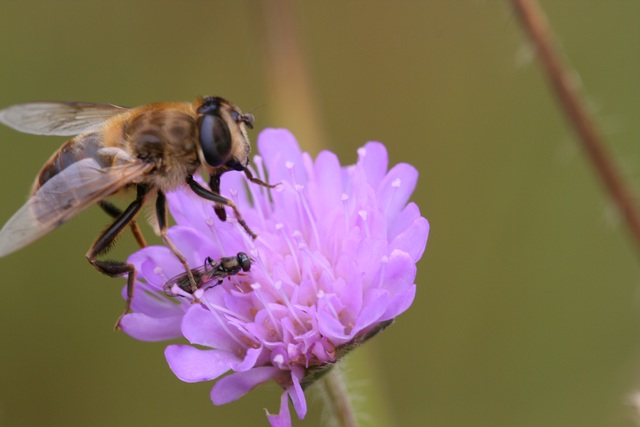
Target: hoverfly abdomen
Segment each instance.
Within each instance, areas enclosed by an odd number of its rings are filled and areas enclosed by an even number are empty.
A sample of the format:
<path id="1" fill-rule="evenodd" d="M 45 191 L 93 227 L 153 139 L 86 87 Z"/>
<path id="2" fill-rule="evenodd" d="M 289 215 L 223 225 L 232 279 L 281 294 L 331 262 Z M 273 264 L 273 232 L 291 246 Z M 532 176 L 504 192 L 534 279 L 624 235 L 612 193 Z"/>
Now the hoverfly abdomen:
<path id="1" fill-rule="evenodd" d="M 90 158 L 95 159 L 100 167 L 106 167 L 110 166 L 105 158 L 98 153 L 102 146 L 102 140 L 100 135 L 96 132 L 81 135 L 66 142 L 58 151 L 54 153 L 41 169 L 31 190 L 31 195 L 35 194 L 39 188 L 52 178 L 73 164 L 83 159 Z"/>

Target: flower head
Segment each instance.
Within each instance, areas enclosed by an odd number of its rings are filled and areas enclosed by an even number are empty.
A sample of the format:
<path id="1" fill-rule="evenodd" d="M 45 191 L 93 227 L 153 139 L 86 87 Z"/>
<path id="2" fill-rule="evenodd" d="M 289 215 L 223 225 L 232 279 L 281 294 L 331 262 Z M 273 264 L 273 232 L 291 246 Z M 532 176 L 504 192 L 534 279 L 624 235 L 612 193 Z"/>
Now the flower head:
<path id="1" fill-rule="evenodd" d="M 377 333 L 411 305 L 415 295 L 416 264 L 425 249 L 429 226 L 416 204 L 407 202 L 415 187 L 418 173 L 411 165 L 399 164 L 389 170 L 386 149 L 381 143 L 370 142 L 358 150 L 356 165 L 342 167 L 334 153 L 324 151 L 314 160 L 300 149 L 292 135 L 286 130 L 271 129 L 261 132 L 258 141 L 259 154 L 254 161 L 257 175 L 279 185 L 271 190 L 247 182 L 241 174 L 228 173 L 223 176 L 221 190 L 237 204 L 246 221 L 260 236 L 252 241 L 233 218 L 221 223 L 209 203 L 186 190 L 168 194 L 170 209 L 177 224 L 169 230 L 169 236 L 192 266 L 201 266 L 207 257 L 218 258 L 246 251 L 253 260 L 250 272 L 228 276 L 220 285 L 197 291 L 193 298 L 167 298 L 162 287 L 174 275 L 184 272 L 180 263 L 166 247 L 147 247 L 131 255 L 128 261 L 136 267 L 139 281 L 132 304 L 133 312 L 121 320 L 122 329 L 134 338 L 151 341 L 183 337 L 192 345 L 171 345 L 164 351 L 170 367 L 179 378 L 188 382 L 213 380 L 231 371 L 215 383 L 210 395 L 214 404 L 224 404 L 239 398 L 258 385 L 273 380 L 283 387 L 280 414 L 268 416 L 273 425 L 290 425 L 288 403 L 290 399 L 300 419 L 306 415 L 306 402 L 303 390 L 350 349 Z"/>

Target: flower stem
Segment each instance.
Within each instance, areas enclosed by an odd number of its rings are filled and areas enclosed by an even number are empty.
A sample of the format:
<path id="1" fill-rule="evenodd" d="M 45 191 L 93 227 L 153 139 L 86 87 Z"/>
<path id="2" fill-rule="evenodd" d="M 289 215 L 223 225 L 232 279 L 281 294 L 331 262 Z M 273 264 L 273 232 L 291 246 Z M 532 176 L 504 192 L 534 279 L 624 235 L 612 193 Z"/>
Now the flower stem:
<path id="1" fill-rule="evenodd" d="M 336 427 L 357 427 L 356 417 L 344 382 L 341 370 L 335 367 L 325 374 L 319 382 L 326 408 L 327 415 L 332 418 Z"/>
<path id="2" fill-rule="evenodd" d="M 640 248 L 640 215 L 629 190 L 606 149 L 606 145 L 595 122 L 578 93 L 573 75 L 569 71 L 567 67 L 560 59 L 551 37 L 551 32 L 543 12 L 536 0 L 512 0 L 513 6 L 521 19 L 522 25 L 529 35 L 534 44 L 545 71 L 547 77 L 570 123 L 578 135 L 584 148 L 613 199 L 624 218 L 635 240 L 636 245 Z"/>

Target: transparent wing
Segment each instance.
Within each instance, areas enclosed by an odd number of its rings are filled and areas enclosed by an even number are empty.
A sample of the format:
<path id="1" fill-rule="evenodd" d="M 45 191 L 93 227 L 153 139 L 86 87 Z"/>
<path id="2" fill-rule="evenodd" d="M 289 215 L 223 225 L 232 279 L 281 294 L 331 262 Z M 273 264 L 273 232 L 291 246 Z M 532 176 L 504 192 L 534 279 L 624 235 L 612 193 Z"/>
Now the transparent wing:
<path id="1" fill-rule="evenodd" d="M 214 261 L 210 264 L 206 262 L 203 266 L 192 268 L 191 271 L 195 280 L 197 288 L 200 289 L 214 280 L 223 278 L 228 276 L 229 274 L 223 271 L 218 270 L 219 262 Z M 187 273 L 182 273 L 173 277 L 165 283 L 163 287 L 166 294 L 171 295 L 176 295 L 171 291 L 176 284 L 183 292 L 191 293 L 191 285 L 189 277 Z"/>
<path id="2" fill-rule="evenodd" d="M 139 162 L 108 168 L 101 168 L 96 160 L 92 158 L 85 158 L 71 165 L 45 183 L 26 203 L 20 210 L 13 215 L 0 231 L 0 257 L 5 256 L 25 246 L 48 233 L 68 220 L 87 207 L 112 194 L 134 182 L 152 168 L 152 165 Z"/>
<path id="3" fill-rule="evenodd" d="M 80 134 L 95 129 L 104 123 L 107 119 L 127 111 L 129 109 L 109 104 L 100 104 L 76 102 L 35 102 L 13 105 L 0 111 L 0 122 L 21 132 L 40 135 L 59 135 L 63 136 Z"/>

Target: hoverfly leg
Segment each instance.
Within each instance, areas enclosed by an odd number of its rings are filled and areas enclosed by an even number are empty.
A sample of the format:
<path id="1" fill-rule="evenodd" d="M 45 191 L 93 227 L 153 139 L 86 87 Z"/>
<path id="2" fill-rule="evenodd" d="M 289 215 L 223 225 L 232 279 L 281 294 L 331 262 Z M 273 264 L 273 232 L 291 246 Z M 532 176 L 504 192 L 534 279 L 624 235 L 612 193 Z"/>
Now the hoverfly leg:
<path id="1" fill-rule="evenodd" d="M 156 205 L 156 214 L 161 238 L 162 238 L 164 242 L 183 265 L 190 282 L 191 288 L 191 293 L 195 293 L 198 289 L 193 273 L 187 262 L 186 258 L 184 256 L 169 238 L 167 234 L 168 226 L 166 196 L 162 191 L 158 190 L 157 192 Z"/>
<path id="2" fill-rule="evenodd" d="M 112 260 L 104 261 L 96 260 L 96 257 L 108 251 L 125 227 L 131 223 L 142 207 L 147 190 L 146 186 L 139 185 L 137 188 L 137 197 L 116 219 L 108 228 L 101 233 L 92 245 L 86 255 L 88 260 L 92 266 L 102 273 L 110 276 L 115 277 L 127 274 L 127 298 L 124 312 L 118 319 L 116 326 L 117 330 L 120 326 L 120 321 L 123 316 L 131 312 L 131 303 L 133 299 L 136 275 L 136 271 L 134 266 L 125 262 Z"/>
<path id="3" fill-rule="evenodd" d="M 210 176 L 209 185 L 210 188 L 213 193 L 220 194 L 220 181 L 221 173 L 217 173 Z M 216 204 L 214 206 L 214 210 L 219 219 L 224 222 L 227 217 L 226 212 L 223 206 Z"/>
<path id="4" fill-rule="evenodd" d="M 103 200 L 99 202 L 99 206 L 110 216 L 116 220 L 122 214 L 122 210 L 111 203 Z M 136 241 L 141 249 L 147 246 L 146 241 L 138 225 L 136 219 L 130 222 L 130 227 Z"/>
<path id="5" fill-rule="evenodd" d="M 251 172 L 248 168 L 244 168 L 244 172 L 246 176 L 249 181 L 258 185 L 268 188 L 275 188 L 280 183 L 274 184 L 269 184 L 265 182 L 258 178 L 255 178 Z"/>
<path id="6" fill-rule="evenodd" d="M 254 240 L 258 236 L 252 231 L 244 220 L 240 212 L 234 202 L 205 188 L 193 179 L 190 175 L 186 177 L 186 181 L 194 193 L 203 198 L 212 202 L 230 207 L 234 212 L 237 221 L 243 228 Z"/>

